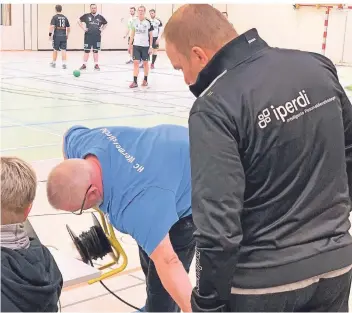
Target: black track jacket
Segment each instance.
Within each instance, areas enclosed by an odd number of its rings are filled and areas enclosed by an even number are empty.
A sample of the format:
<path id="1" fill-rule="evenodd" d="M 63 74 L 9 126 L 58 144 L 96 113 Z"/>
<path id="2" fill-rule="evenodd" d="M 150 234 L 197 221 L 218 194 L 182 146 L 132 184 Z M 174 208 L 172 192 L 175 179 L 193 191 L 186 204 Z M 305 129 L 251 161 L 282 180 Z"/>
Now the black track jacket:
<path id="1" fill-rule="evenodd" d="M 189 122 L 192 176 L 192 202 L 193 218 L 198 229 L 196 233 L 196 249 L 197 285 L 192 294 L 193 311 L 220 309 L 229 297 L 231 286 L 250 289 L 272 287 L 296 282 L 347 266 L 352 264 L 352 240 L 349 233 L 350 225 L 349 219 L 352 176 L 352 106 L 339 82 L 336 69 L 330 60 L 319 54 L 270 47 L 259 36 L 254 28 L 230 42 L 217 53 L 199 75 L 196 83 L 189 88 L 197 98 L 191 110 Z"/>

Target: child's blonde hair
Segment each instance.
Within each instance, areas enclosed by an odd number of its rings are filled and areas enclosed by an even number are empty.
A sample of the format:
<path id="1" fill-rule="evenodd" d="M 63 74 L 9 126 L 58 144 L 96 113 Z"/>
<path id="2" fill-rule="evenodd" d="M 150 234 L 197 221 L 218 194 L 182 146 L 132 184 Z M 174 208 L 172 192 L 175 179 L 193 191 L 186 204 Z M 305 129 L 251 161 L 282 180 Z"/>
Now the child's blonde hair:
<path id="1" fill-rule="evenodd" d="M 1 173 L 1 224 L 11 224 L 23 222 L 25 218 L 24 215 L 33 202 L 36 194 L 37 182 L 36 174 L 30 165 L 26 162 L 16 157 L 6 157 L 2 156 L 1 159 L 0 169 Z"/>

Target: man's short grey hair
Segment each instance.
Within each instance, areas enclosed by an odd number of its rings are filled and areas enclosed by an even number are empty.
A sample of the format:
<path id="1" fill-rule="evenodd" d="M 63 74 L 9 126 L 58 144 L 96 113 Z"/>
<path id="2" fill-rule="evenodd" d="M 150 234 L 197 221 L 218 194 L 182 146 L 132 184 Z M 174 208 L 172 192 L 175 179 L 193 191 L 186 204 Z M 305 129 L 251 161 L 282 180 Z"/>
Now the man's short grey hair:
<path id="1" fill-rule="evenodd" d="M 36 194 L 37 184 L 37 177 L 32 167 L 28 163 L 21 159 L 16 157 L 9 157 L 1 156 L 1 206 L 2 214 L 7 216 L 7 212 L 12 215 L 22 215 L 33 202 Z"/>

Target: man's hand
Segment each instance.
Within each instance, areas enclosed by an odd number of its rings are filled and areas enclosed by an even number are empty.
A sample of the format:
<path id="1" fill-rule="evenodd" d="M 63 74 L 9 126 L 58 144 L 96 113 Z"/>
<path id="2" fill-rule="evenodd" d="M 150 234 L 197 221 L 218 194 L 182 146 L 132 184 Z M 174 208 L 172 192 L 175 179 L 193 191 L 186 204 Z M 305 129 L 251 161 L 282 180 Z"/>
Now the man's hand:
<path id="1" fill-rule="evenodd" d="M 151 55 L 153 52 L 152 46 L 151 48 L 150 46 L 148 51 L 149 55 Z"/>
<path id="2" fill-rule="evenodd" d="M 130 54 L 132 50 L 132 45 L 129 45 L 128 50 L 129 55 Z"/>
<path id="3" fill-rule="evenodd" d="M 168 234 L 159 244 L 150 256 L 154 263 L 161 282 L 170 295 L 179 306 L 183 312 L 192 312 L 191 303 L 192 286 L 187 273 L 172 246 L 169 236 Z"/>

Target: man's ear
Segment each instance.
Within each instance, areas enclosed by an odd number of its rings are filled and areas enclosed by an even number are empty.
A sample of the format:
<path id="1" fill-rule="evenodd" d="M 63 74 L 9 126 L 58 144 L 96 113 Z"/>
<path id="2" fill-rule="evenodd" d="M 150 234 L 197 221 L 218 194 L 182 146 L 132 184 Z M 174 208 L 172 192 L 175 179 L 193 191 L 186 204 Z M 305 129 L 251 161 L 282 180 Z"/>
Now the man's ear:
<path id="1" fill-rule="evenodd" d="M 100 198 L 101 196 L 102 198 L 102 196 L 99 191 L 97 187 L 95 185 L 91 185 L 93 186 L 89 189 L 87 196 L 87 201 L 88 199 L 89 203 L 96 202 L 96 200 Z"/>
<path id="2" fill-rule="evenodd" d="M 202 48 L 195 46 L 196 47 L 192 47 L 192 49 L 191 49 L 193 57 L 196 57 L 200 63 L 202 67 L 206 67 L 205 66 L 209 61 L 209 59 L 206 53 Z"/>
<path id="3" fill-rule="evenodd" d="M 25 210 L 24 219 L 26 220 L 32 208 L 33 204 L 30 204 L 28 208 Z"/>

